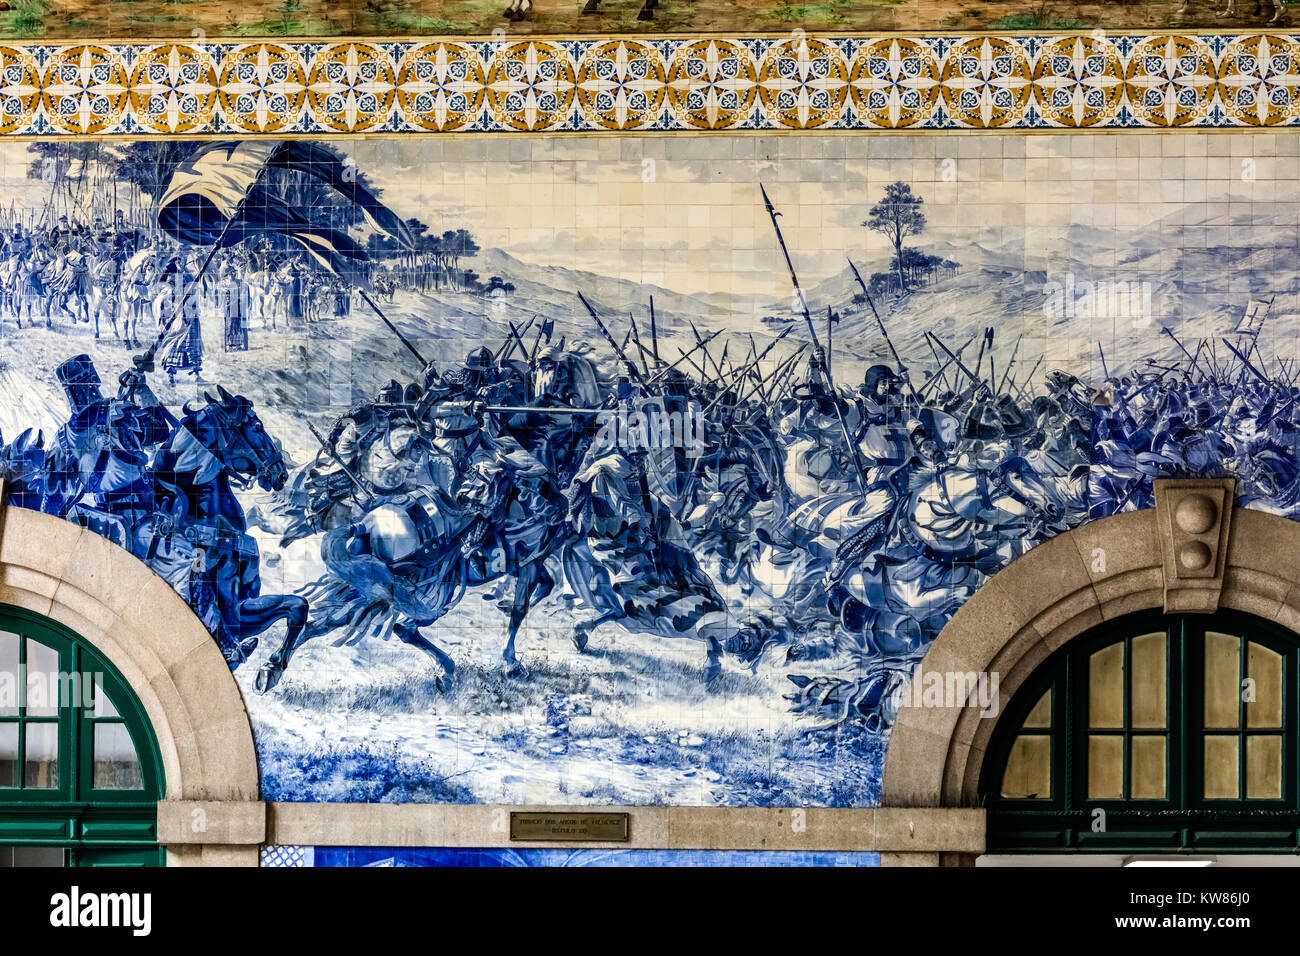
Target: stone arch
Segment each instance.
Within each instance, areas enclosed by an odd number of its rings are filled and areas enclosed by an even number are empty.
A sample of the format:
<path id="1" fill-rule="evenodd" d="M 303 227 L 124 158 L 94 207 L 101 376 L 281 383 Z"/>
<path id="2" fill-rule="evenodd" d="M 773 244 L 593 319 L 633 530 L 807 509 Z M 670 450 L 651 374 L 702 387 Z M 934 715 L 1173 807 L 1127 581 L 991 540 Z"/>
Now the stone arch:
<path id="1" fill-rule="evenodd" d="M 1273 621 L 1300 633 L 1300 523 L 1259 511 L 1230 508 L 1232 485 L 1231 481 L 1157 482 L 1157 507 L 1092 521 L 1034 548 L 993 576 L 952 618 L 925 655 L 917 673 L 997 673 L 1001 700 L 1007 701 L 1030 674 L 1054 651 L 1094 626 L 1135 611 L 1157 608 L 1173 611 L 1235 609 Z M 964 704 L 901 708 L 890 738 L 883 775 L 882 807 L 975 807 L 983 759 L 997 719 L 982 719 L 979 707 Z M 1179 556 L 1198 550 L 1188 546 L 1180 520 L 1209 543 L 1209 563 L 1178 567 Z M 1205 529 L 1203 494 L 1223 507 L 1212 528 Z M 1196 507 L 1178 507 L 1187 496 L 1197 496 Z"/>
<path id="2" fill-rule="evenodd" d="M 160 805 L 160 843 L 169 844 L 163 806 L 237 805 L 260 809 L 258 764 L 251 724 L 239 687 L 210 634 L 185 601 L 168 584 L 134 556 L 95 533 L 57 517 L 14 506 L 0 508 L 0 603 L 23 608 L 60 622 L 94 645 L 120 672 L 145 709 L 158 743 L 166 780 L 165 803 Z M 226 844 L 224 835 L 199 833 L 176 840 L 187 847 L 169 847 L 169 863 L 198 861 L 206 843 Z M 237 862 L 248 862 L 245 848 Z"/>

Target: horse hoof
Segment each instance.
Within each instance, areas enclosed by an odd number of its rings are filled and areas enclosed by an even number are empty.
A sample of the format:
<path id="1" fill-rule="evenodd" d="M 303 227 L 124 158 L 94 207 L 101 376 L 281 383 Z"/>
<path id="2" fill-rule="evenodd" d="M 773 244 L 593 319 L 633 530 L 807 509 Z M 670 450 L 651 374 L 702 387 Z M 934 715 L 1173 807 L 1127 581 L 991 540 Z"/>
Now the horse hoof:
<path id="1" fill-rule="evenodd" d="M 710 660 L 705 672 L 704 678 L 707 689 L 711 691 L 716 690 L 723 673 L 722 666 L 718 660 Z"/>
<path id="2" fill-rule="evenodd" d="M 434 677 L 434 683 L 438 693 L 443 694 L 448 693 L 450 686 L 450 674 L 439 674 Z"/>
<path id="3" fill-rule="evenodd" d="M 264 665 L 258 672 L 254 682 L 254 689 L 260 695 L 266 694 L 279 683 L 282 671 L 269 665 Z"/>
<path id="4" fill-rule="evenodd" d="M 504 662 L 502 666 L 502 676 L 508 679 L 522 678 L 527 677 L 529 672 L 519 661 L 515 660 L 516 661 Z"/>

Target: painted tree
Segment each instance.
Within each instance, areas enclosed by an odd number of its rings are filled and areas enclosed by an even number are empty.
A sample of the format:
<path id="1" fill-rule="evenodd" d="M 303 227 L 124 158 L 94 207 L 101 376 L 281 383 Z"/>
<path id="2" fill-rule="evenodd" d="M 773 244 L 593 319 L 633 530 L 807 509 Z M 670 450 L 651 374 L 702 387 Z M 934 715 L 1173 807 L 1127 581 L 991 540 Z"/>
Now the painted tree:
<path id="1" fill-rule="evenodd" d="M 926 218 L 921 209 L 923 198 L 913 194 L 909 184 L 899 181 L 885 187 L 885 196 L 869 210 L 868 217 L 862 225 L 885 236 L 894 247 L 900 289 L 905 292 L 907 288 L 906 264 L 904 257 L 904 239 L 922 232 L 926 225 Z"/>

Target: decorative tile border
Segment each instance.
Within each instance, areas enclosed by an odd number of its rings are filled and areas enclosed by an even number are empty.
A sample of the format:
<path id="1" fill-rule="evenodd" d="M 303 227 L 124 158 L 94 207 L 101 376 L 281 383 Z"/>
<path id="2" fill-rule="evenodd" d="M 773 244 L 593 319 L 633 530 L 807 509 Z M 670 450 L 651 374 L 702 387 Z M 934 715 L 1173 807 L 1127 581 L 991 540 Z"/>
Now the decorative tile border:
<path id="1" fill-rule="evenodd" d="M 267 41 L 197 44 L 170 42 L 0 46 L 0 133 L 44 137 L 75 135 L 173 135 L 731 130 L 1244 128 L 1294 125 L 1300 122 L 1300 36 L 1289 34 L 1030 35 L 635 39 L 631 38 L 316 42 Z"/>

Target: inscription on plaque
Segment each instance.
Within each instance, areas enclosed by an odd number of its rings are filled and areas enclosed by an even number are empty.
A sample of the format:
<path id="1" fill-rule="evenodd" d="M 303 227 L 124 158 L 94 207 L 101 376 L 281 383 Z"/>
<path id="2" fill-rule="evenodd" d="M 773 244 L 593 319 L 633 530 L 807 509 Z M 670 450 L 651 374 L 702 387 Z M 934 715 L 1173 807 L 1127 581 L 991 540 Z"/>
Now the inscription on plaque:
<path id="1" fill-rule="evenodd" d="M 546 812 L 512 812 L 510 816 L 510 840 L 554 841 L 626 842 L 629 838 L 629 813 L 575 812 L 554 813 Z"/>

